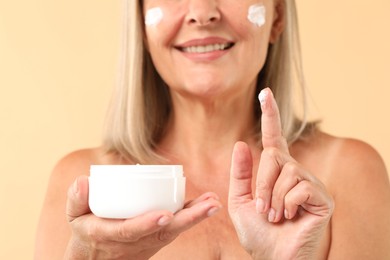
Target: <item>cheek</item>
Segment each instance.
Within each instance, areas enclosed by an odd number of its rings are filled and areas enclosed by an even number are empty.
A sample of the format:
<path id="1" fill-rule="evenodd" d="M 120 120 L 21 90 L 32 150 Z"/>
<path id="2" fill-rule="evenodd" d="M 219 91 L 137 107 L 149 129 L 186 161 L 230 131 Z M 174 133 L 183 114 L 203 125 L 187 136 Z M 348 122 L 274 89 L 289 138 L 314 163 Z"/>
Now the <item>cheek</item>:
<path id="1" fill-rule="evenodd" d="M 254 1 L 245 6 L 237 5 L 235 9 L 235 16 L 228 17 L 230 26 L 236 34 L 238 41 L 237 47 L 239 60 L 246 63 L 244 67 L 248 75 L 257 75 L 263 66 L 266 58 L 269 42 L 269 37 L 272 19 L 270 18 L 271 13 L 267 13 L 268 8 L 265 5 L 259 4 L 259 1 Z M 226 10 L 226 13 L 233 13 L 234 9 Z"/>
<path id="2" fill-rule="evenodd" d="M 147 27 L 157 27 L 163 19 L 164 18 L 164 14 L 163 10 L 159 7 L 155 7 L 147 10 L 144 19 L 146 28 Z"/>
<path id="3" fill-rule="evenodd" d="M 165 46 L 169 44 L 174 37 L 178 30 L 180 26 L 180 22 L 183 18 L 179 15 L 179 6 L 172 5 L 166 6 L 168 4 L 161 4 L 160 6 L 152 7 L 148 9 L 144 12 L 145 24 L 145 30 L 147 39 L 150 46 L 154 45 L 161 46 Z"/>
<path id="4" fill-rule="evenodd" d="M 244 6 L 238 4 L 224 10 L 225 16 L 233 30 L 236 34 L 239 41 L 243 41 L 247 46 L 253 46 L 250 48 L 259 48 L 264 49 L 264 45 L 268 45 L 272 17 L 270 17 L 271 13 L 268 14 L 267 11 L 268 7 L 258 1 L 252 1 L 252 3 L 248 3 L 248 5 Z M 233 15 L 227 15 L 229 14 L 235 14 Z"/>
<path id="5" fill-rule="evenodd" d="M 248 3 L 244 5 L 241 3 L 235 2 L 225 6 L 222 10 L 223 15 L 230 25 L 240 36 L 244 37 L 246 34 L 255 33 L 267 31 L 268 26 L 269 28 L 272 20 L 271 13 L 267 10 L 272 10 L 269 5 L 264 4 L 262 1 L 248 1 Z"/>
<path id="6" fill-rule="evenodd" d="M 266 9 L 264 5 L 262 4 L 253 4 L 255 5 L 251 5 L 248 10 L 248 15 L 247 17 L 249 21 L 253 24 L 258 27 L 262 27 L 266 22 Z"/>
<path id="7" fill-rule="evenodd" d="M 153 8 L 157 8 L 153 7 L 150 9 L 146 9 L 145 16 L 145 26 L 146 40 L 151 57 L 154 65 L 157 70 L 164 79 L 164 75 L 170 75 L 169 71 L 172 71 L 172 52 L 170 51 L 174 40 L 180 27 L 181 16 L 177 15 L 178 13 L 177 7 L 173 6 L 166 6 L 162 4 L 158 6 L 161 11 L 162 15 L 157 14 L 157 19 L 154 15 L 148 18 L 148 15 L 153 14 Z M 158 23 L 153 23 L 149 24 L 146 22 L 150 19 L 149 21 L 158 21 Z"/>

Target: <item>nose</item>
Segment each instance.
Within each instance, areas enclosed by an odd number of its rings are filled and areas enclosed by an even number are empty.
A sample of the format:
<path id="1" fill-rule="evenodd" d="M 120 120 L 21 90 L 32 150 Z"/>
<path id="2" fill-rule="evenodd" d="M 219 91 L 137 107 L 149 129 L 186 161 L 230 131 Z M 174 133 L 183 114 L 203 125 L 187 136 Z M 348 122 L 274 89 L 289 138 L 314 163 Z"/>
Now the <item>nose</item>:
<path id="1" fill-rule="evenodd" d="M 209 25 L 215 23 L 221 19 L 221 15 L 219 10 L 218 7 L 217 0 L 189 0 L 188 3 L 188 11 L 186 17 L 186 22 L 193 25 L 202 26 Z"/>

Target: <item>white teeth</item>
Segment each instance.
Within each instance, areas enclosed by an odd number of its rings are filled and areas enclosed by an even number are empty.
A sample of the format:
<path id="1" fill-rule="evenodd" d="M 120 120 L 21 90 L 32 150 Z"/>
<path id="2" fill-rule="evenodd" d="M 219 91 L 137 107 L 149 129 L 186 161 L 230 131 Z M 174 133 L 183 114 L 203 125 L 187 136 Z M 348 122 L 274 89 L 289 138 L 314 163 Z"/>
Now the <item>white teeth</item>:
<path id="1" fill-rule="evenodd" d="M 229 47 L 231 45 L 227 43 L 225 44 L 213 44 L 202 46 L 194 46 L 183 48 L 182 49 L 183 52 L 194 53 L 205 53 L 214 51 L 223 50 Z"/>

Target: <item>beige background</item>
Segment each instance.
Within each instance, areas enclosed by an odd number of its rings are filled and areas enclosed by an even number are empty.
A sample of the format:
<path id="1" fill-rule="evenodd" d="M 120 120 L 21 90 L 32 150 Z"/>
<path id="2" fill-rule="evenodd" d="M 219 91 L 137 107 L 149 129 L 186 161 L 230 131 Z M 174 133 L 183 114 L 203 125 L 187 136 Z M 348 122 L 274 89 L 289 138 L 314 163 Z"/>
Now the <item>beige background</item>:
<path id="1" fill-rule="evenodd" d="M 35 230 L 49 174 L 58 159 L 71 150 L 99 145 L 103 119 L 111 88 L 114 83 L 118 52 L 120 1 L 92 0 L 79 1 L 73 0 L 64 1 L 32 0 L 16 1 L 0 0 L 0 159 L 0 231 L 0 259 L 28 259 L 32 257 Z M 360 138 L 376 147 L 389 165 L 390 161 L 389 133 L 390 125 L 388 121 L 390 86 L 388 67 L 390 56 L 389 18 L 390 2 L 386 0 L 327 0 L 298 0 L 305 70 L 313 102 L 314 116 L 320 116 L 324 121 L 323 128 L 332 134 Z"/>

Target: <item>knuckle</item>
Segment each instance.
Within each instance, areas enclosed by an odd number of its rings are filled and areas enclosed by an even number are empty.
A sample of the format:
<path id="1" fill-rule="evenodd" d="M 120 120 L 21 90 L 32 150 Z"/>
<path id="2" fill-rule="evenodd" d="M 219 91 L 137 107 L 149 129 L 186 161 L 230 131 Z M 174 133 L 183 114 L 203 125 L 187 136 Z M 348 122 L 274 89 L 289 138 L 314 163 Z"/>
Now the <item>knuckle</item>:
<path id="1" fill-rule="evenodd" d="M 271 184 L 263 180 L 258 180 L 256 183 L 256 189 L 257 193 L 262 194 L 270 193 L 271 188 L 272 190 Z"/>
<path id="2" fill-rule="evenodd" d="M 211 192 L 206 192 L 204 195 L 204 200 L 215 199 L 217 199 L 217 197 L 215 193 Z"/>
<path id="3" fill-rule="evenodd" d="M 285 164 L 285 167 L 290 174 L 297 174 L 299 170 L 299 165 L 298 167 L 297 163 L 293 162 L 289 162 Z"/>
<path id="4" fill-rule="evenodd" d="M 274 147 L 266 147 L 268 148 L 264 148 L 263 153 L 261 153 L 271 158 L 279 157 L 280 153 L 279 149 L 278 149 Z"/>
<path id="5" fill-rule="evenodd" d="M 300 182 L 301 188 L 302 193 L 307 194 L 308 194 L 308 196 L 312 193 L 313 187 L 313 185 L 308 181 L 304 180 Z"/>
<path id="6" fill-rule="evenodd" d="M 297 162 L 289 162 L 284 165 L 284 167 L 285 171 L 290 178 L 293 178 L 297 180 L 297 182 L 302 181 L 303 179 L 300 175 L 301 169 Z"/>
<path id="7" fill-rule="evenodd" d="M 87 230 L 86 228 L 87 235 L 91 240 L 97 242 L 102 241 L 102 237 L 97 225 L 88 225 Z"/>
<path id="8" fill-rule="evenodd" d="M 137 231 L 136 233 L 136 230 L 128 231 L 130 230 L 126 229 L 124 225 L 120 225 L 118 228 L 117 233 L 118 237 L 123 240 L 130 242 L 135 242 L 139 240 L 139 236 Z"/>
<path id="9" fill-rule="evenodd" d="M 165 230 L 157 233 L 157 240 L 160 242 L 164 243 L 168 243 L 174 240 L 177 236 L 174 232 Z"/>
<path id="10" fill-rule="evenodd" d="M 199 213 L 200 214 L 193 215 L 192 214 L 187 216 L 187 222 L 190 223 L 194 224 L 199 222 L 201 218 L 202 220 L 204 217 Z"/>
<path id="11" fill-rule="evenodd" d="M 68 222 L 68 223 L 72 224 L 72 223 L 77 217 L 73 214 L 71 208 L 70 210 L 69 206 L 67 206 L 66 213 L 66 218 Z"/>

